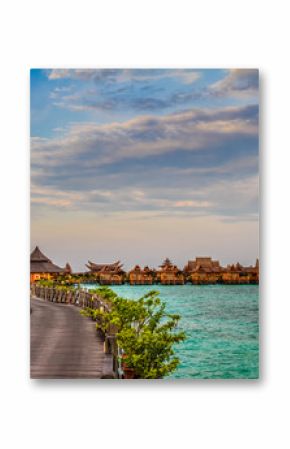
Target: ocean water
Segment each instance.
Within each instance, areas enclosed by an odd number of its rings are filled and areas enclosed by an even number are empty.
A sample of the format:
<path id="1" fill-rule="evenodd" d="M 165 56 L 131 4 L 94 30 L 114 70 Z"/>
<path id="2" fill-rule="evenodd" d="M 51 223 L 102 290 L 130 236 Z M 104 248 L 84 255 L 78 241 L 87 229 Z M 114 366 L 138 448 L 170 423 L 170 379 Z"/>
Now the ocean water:
<path id="1" fill-rule="evenodd" d="M 175 351 L 180 360 L 177 370 L 168 377 L 173 378 L 228 379 L 233 378 L 240 379 L 245 378 L 254 379 L 259 377 L 259 287 L 255 285 L 210 285 L 196 286 L 192 285 L 174 286 L 137 286 L 124 285 L 110 287 L 121 296 L 134 299 L 153 289 L 160 291 L 160 298 L 166 303 L 168 312 L 181 315 L 179 327 L 186 332 L 187 339 L 176 346 Z"/>

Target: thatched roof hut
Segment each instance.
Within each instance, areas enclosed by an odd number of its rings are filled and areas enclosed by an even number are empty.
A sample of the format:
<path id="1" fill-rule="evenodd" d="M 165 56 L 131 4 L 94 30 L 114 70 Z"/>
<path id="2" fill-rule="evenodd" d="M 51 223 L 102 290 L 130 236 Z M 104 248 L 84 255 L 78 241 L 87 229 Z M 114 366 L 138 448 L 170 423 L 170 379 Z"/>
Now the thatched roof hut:
<path id="1" fill-rule="evenodd" d="M 32 252 L 30 256 L 30 272 L 33 273 L 62 273 L 66 270 L 56 265 L 46 256 L 41 252 L 38 246 L 36 246 L 34 250 Z"/>

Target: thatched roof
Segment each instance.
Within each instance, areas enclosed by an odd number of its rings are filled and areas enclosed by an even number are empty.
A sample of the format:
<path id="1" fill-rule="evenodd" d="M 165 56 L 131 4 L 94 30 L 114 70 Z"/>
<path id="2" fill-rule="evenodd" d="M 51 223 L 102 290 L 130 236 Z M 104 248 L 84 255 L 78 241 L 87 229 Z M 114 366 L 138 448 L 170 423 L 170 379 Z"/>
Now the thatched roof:
<path id="1" fill-rule="evenodd" d="M 154 271 L 154 269 L 150 269 L 149 266 L 145 266 L 143 270 L 140 265 L 135 265 L 135 267 L 130 270 L 129 273 L 135 273 L 135 272 L 143 274 L 152 274 Z"/>
<path id="2" fill-rule="evenodd" d="M 135 265 L 134 268 L 131 269 L 130 272 L 142 272 L 143 271 L 139 265 Z"/>
<path id="3" fill-rule="evenodd" d="M 46 256 L 41 252 L 38 246 L 36 246 L 34 250 L 32 252 L 30 256 L 30 272 L 33 273 L 60 273 L 64 271 L 64 269 L 52 263 L 52 261 Z"/>
<path id="4" fill-rule="evenodd" d="M 167 257 L 159 267 L 162 268 L 168 267 L 172 267 L 173 265 L 170 259 Z"/>
<path id="5" fill-rule="evenodd" d="M 223 269 L 220 265 L 219 261 L 215 260 L 212 260 L 211 257 L 196 257 L 196 260 L 189 260 L 187 265 L 184 267 L 184 271 L 188 273 L 197 272 L 217 273 L 221 271 L 223 271 Z"/>
<path id="6" fill-rule="evenodd" d="M 105 272 L 109 272 L 118 273 L 123 272 L 122 268 L 123 264 L 122 265 L 120 261 L 117 261 L 113 263 L 107 263 L 97 264 L 93 262 L 89 261 L 88 260 L 88 264 L 86 264 L 86 267 L 92 272 L 98 273 Z"/>
<path id="7" fill-rule="evenodd" d="M 30 261 L 33 262 L 51 262 L 51 260 L 41 252 L 38 246 L 36 246 L 34 250 L 32 252 L 30 256 Z"/>

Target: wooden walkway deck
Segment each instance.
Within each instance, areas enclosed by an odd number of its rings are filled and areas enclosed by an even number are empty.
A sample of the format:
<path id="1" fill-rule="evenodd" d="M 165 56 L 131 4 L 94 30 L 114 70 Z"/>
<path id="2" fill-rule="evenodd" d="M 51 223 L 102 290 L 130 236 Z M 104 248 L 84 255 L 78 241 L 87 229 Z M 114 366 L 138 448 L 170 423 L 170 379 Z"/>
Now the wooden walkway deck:
<path id="1" fill-rule="evenodd" d="M 90 319 L 82 316 L 78 307 L 68 304 L 54 303 L 40 299 L 31 298 L 30 368 L 30 377 L 34 379 L 47 378 L 100 378 L 112 373 L 112 356 L 108 355 L 103 352 L 103 339 L 101 335 L 96 332 L 95 323 Z"/>

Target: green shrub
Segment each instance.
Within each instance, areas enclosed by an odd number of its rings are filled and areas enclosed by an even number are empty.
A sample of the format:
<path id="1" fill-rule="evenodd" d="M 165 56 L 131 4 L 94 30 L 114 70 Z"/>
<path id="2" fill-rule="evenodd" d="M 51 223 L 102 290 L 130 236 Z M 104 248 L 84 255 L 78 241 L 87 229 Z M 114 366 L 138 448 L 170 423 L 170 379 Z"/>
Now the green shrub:
<path id="1" fill-rule="evenodd" d="M 174 345 L 185 339 L 185 332 L 178 332 L 177 328 L 180 316 L 166 313 L 166 305 L 160 301 L 159 294 L 157 291 L 151 291 L 137 300 L 132 300 L 120 297 L 107 287 L 104 287 L 93 291 L 103 298 L 106 304 L 110 305 L 110 311 L 86 309 L 84 313 L 90 316 L 97 321 L 97 327 L 106 333 L 112 333 L 112 328 L 116 335 L 118 344 L 124 352 L 127 368 L 134 368 L 135 376 L 141 378 L 162 378 L 175 370 L 179 363 L 179 359 L 174 356 Z"/>

